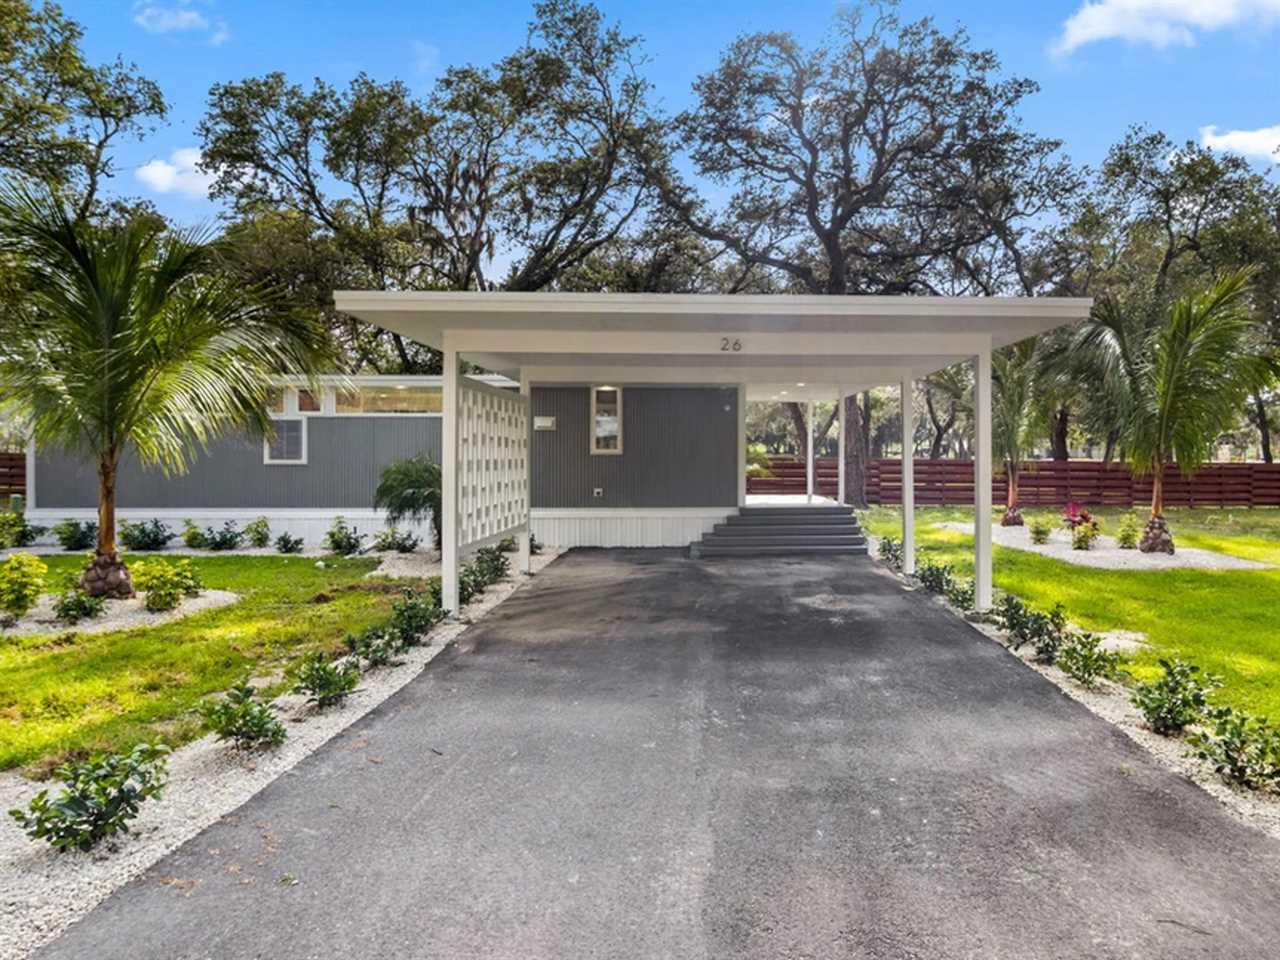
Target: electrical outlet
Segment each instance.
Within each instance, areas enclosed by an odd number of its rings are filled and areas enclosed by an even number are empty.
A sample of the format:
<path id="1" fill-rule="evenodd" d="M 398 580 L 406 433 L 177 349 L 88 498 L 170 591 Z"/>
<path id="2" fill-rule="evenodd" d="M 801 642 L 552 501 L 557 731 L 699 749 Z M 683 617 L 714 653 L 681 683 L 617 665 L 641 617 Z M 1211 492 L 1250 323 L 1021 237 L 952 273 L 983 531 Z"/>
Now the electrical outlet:
<path id="1" fill-rule="evenodd" d="M 603 488 L 598 487 L 594 488 L 592 493 L 593 498 L 602 498 L 604 494 Z"/>

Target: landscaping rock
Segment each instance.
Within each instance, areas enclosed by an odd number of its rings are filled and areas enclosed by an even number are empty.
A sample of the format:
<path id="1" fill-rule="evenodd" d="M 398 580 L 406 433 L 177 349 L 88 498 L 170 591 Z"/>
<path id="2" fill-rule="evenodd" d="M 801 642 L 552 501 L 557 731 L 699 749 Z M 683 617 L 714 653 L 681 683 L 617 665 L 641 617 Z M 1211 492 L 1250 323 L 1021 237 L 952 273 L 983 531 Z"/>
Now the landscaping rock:
<path id="1" fill-rule="evenodd" d="M 81 586 L 89 595 L 106 597 L 110 599 L 127 599 L 133 597 L 135 592 L 127 569 L 116 552 L 96 556 L 81 578 Z"/>
<path id="2" fill-rule="evenodd" d="M 1138 546 L 1139 550 L 1144 553 L 1163 553 L 1172 556 L 1175 552 L 1173 537 L 1167 523 L 1163 517 L 1152 517 L 1148 522 Z"/>
<path id="3" fill-rule="evenodd" d="M 1015 526 L 1024 526 L 1024 520 L 1018 508 L 1016 507 L 1008 507 L 1001 520 L 1001 525 L 1006 527 Z"/>

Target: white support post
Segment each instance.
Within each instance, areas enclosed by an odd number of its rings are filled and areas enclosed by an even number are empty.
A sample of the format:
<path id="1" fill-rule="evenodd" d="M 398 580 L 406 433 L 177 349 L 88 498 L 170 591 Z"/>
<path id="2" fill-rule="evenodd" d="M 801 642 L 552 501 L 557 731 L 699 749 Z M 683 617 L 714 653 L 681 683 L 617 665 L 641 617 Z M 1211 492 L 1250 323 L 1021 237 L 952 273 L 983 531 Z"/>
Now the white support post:
<path id="1" fill-rule="evenodd" d="M 522 368 L 520 372 L 520 394 L 528 403 L 526 424 L 525 522 L 522 532 L 517 535 L 518 547 L 517 569 L 527 575 L 532 573 L 531 562 L 532 557 L 531 544 L 531 486 L 532 466 L 533 420 L 531 398 L 531 385 L 528 373 Z"/>
<path id="2" fill-rule="evenodd" d="M 459 608 L 459 589 L 458 456 L 458 431 L 460 398 L 459 381 L 459 359 L 457 351 L 451 345 L 447 331 L 443 338 L 442 431 L 441 473 L 442 477 L 441 569 L 442 573 L 442 607 L 448 613 L 456 613 Z"/>
<path id="3" fill-rule="evenodd" d="M 837 422 L 838 426 L 837 443 L 838 500 L 840 504 L 846 503 L 845 459 L 844 453 L 846 430 L 846 388 L 840 387 L 837 393 Z"/>
<path id="4" fill-rule="evenodd" d="M 975 386 L 974 390 L 975 426 L 974 474 L 975 478 L 975 605 L 978 610 L 989 610 L 993 602 L 992 503 L 992 385 L 991 350 L 988 346 L 975 357 Z"/>
<path id="5" fill-rule="evenodd" d="M 807 405 L 807 415 L 806 419 L 807 433 L 806 480 L 806 489 L 807 503 L 812 505 L 814 490 L 814 402 L 810 399 Z"/>
<path id="6" fill-rule="evenodd" d="M 737 388 L 737 441 L 739 472 L 738 483 L 738 507 L 744 507 L 746 503 L 747 482 L 746 473 L 747 443 L 746 418 L 747 392 L 745 383 L 738 383 Z"/>
<path id="7" fill-rule="evenodd" d="M 904 574 L 913 574 L 915 570 L 914 476 L 914 412 L 913 379 L 908 376 L 901 381 L 902 455 L 901 464 L 902 486 L 902 569 Z"/>

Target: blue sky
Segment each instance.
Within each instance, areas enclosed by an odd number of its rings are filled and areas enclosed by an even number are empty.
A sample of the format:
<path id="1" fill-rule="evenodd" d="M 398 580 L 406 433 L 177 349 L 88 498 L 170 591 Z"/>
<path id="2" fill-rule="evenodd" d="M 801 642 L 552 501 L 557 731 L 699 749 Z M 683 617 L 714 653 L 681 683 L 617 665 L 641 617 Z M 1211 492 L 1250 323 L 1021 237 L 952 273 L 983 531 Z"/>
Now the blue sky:
<path id="1" fill-rule="evenodd" d="M 1035 132 L 1062 139 L 1072 158 L 1095 164 L 1132 123 L 1146 123 L 1179 139 L 1212 137 L 1212 145 L 1248 153 L 1260 169 L 1278 169 L 1270 153 L 1280 145 L 1280 0 L 967 0 L 948 3 L 904 0 L 904 17 L 933 16 L 944 28 L 963 23 L 979 46 L 995 49 L 1008 71 L 1037 80 L 1043 89 L 1025 105 L 1024 119 Z M 201 179 L 189 166 L 197 157 L 194 131 L 211 84 L 279 70 L 300 83 L 317 76 L 340 85 L 362 70 L 379 80 L 398 78 L 424 93 L 443 66 L 456 63 L 488 64 L 515 48 L 524 37 L 532 4 L 499 0 L 442 3 L 432 0 L 271 0 L 63 0 L 64 10 L 86 27 L 85 51 L 98 62 L 122 54 L 160 84 L 172 106 L 170 122 L 141 144 L 129 144 L 118 153 L 119 173 L 110 188 L 115 193 L 150 197 L 163 212 L 184 222 L 211 220 L 218 208 L 200 195 Z M 689 104 L 691 80 L 714 66 L 722 48 L 740 32 L 787 30 L 809 43 L 822 38 L 839 6 L 826 0 L 601 1 L 598 5 L 627 32 L 642 35 L 651 62 L 647 71 L 662 107 L 673 112 Z"/>

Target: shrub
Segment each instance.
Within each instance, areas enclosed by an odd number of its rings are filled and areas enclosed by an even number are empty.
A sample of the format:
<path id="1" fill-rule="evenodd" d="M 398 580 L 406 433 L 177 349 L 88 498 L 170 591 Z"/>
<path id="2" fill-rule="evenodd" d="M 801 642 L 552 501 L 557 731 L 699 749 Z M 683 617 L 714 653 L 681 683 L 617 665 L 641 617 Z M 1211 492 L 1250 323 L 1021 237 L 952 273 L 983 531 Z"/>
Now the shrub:
<path id="1" fill-rule="evenodd" d="M 1057 653 L 1057 665 L 1069 676 L 1086 687 L 1092 688 L 1102 679 L 1115 679 L 1119 672 L 1120 654 L 1101 648 L 1101 637 L 1088 633 L 1071 634 L 1062 644 Z"/>
<path id="2" fill-rule="evenodd" d="M 1080 526 L 1096 526 L 1098 522 L 1087 507 L 1073 501 L 1067 503 L 1064 508 L 1062 518 L 1064 525 L 1073 529 Z"/>
<path id="3" fill-rule="evenodd" d="M 1192 734 L 1188 739 L 1194 748 L 1193 755 L 1213 763 L 1216 772 L 1225 780 L 1254 789 L 1280 785 L 1280 728 L 1273 727 L 1265 718 L 1249 716 L 1223 706 L 1210 715 L 1211 727 L 1207 732 Z"/>
<path id="4" fill-rule="evenodd" d="M 243 534 L 252 547 L 260 549 L 268 547 L 270 543 L 270 527 L 268 518 L 263 515 L 246 524 Z"/>
<path id="5" fill-rule="evenodd" d="M 15 617 L 22 617 L 35 605 L 44 587 L 48 566 L 30 553 L 15 553 L 0 565 L 0 609 Z"/>
<path id="6" fill-rule="evenodd" d="M 1030 608 L 1014 595 L 1004 594 L 997 603 L 994 613 L 995 622 L 1007 633 L 1010 648 L 1017 650 L 1029 643 L 1033 645 L 1035 657 L 1040 662 L 1053 663 L 1066 636 L 1066 616 L 1062 604 L 1056 604 L 1048 614 Z"/>
<path id="7" fill-rule="evenodd" d="M 406 588 L 402 599 L 394 603 L 389 627 L 397 636 L 402 646 L 409 647 L 417 645 L 430 629 L 445 617 L 437 599 L 434 603 L 430 596 L 423 596 Z"/>
<path id="8" fill-rule="evenodd" d="M 211 528 L 206 528 L 204 535 L 205 546 L 210 550 L 219 551 L 234 550 L 240 546 L 245 536 L 244 532 L 239 530 L 235 522 L 227 520 L 221 529 L 216 531 Z"/>
<path id="9" fill-rule="evenodd" d="M 344 642 L 350 654 L 360 659 L 366 667 L 376 667 L 392 663 L 396 655 L 404 649 L 398 634 L 386 626 L 375 626 L 367 629 L 358 634 L 347 634 Z"/>
<path id="10" fill-rule="evenodd" d="M 1074 525 L 1071 529 L 1072 546 L 1074 550 L 1082 550 L 1086 551 L 1092 549 L 1093 544 L 1099 534 L 1099 527 L 1095 524 L 1085 524 Z"/>
<path id="11" fill-rule="evenodd" d="M 56 618 L 62 623 L 73 625 L 85 619 L 89 619 L 99 616 L 105 608 L 105 598 L 91 595 L 79 589 L 72 588 L 60 594 L 54 603 L 53 608 Z"/>
<path id="12" fill-rule="evenodd" d="M 204 549 L 209 545 L 205 533 L 189 519 L 184 521 L 181 536 L 185 546 L 191 549 Z"/>
<path id="13" fill-rule="evenodd" d="M 515 553 L 518 549 L 518 542 L 516 536 L 506 536 L 497 545 L 498 549 L 505 553 Z"/>
<path id="14" fill-rule="evenodd" d="M 531 555 L 537 555 L 541 553 L 542 545 L 537 539 L 531 531 L 530 533 L 530 551 Z"/>
<path id="15" fill-rule="evenodd" d="M 1029 524 L 1029 532 L 1032 544 L 1043 545 L 1047 543 L 1053 528 L 1048 519 L 1042 516 L 1037 516 L 1032 518 Z"/>
<path id="16" fill-rule="evenodd" d="M 473 599 L 483 594 L 487 585 L 475 563 L 469 563 L 462 568 L 459 574 L 459 602 L 461 606 L 466 606 Z"/>
<path id="17" fill-rule="evenodd" d="M 420 538 L 408 531 L 400 531 L 393 527 L 380 530 L 375 536 L 373 543 L 374 549 L 380 551 L 393 551 L 401 553 L 412 553 L 420 544 Z"/>
<path id="18" fill-rule="evenodd" d="M 176 608 L 184 596 L 197 596 L 204 586 L 189 559 L 171 564 L 163 560 L 154 559 L 149 561 L 138 561 L 129 566 L 134 588 L 144 594 L 146 610 L 153 612 L 167 611 Z"/>
<path id="19" fill-rule="evenodd" d="M 404 520 L 420 522 L 431 516 L 434 546 L 440 548 L 442 507 L 442 475 L 440 466 L 423 454 L 389 464 L 382 472 L 374 497 L 374 508 L 386 510 L 387 522 L 393 526 Z"/>
<path id="20" fill-rule="evenodd" d="M 954 587 L 953 568 L 949 565 L 940 565 L 924 559 L 917 567 L 916 577 L 924 587 L 932 593 L 945 595 Z"/>
<path id="21" fill-rule="evenodd" d="M 1124 514 L 1117 529 L 1116 538 L 1117 546 L 1121 549 L 1135 549 L 1138 543 L 1141 530 L 1135 517 L 1131 514 Z"/>
<path id="22" fill-rule="evenodd" d="M 903 546 L 901 540 L 887 535 L 880 540 L 877 551 L 879 559 L 895 569 L 901 569 L 903 562 Z"/>
<path id="23" fill-rule="evenodd" d="M 219 740 L 231 740 L 238 749 L 281 745 L 287 737 L 286 729 L 276 716 L 270 706 L 254 699 L 254 689 L 246 682 L 234 686 L 228 690 L 225 696 L 216 702 L 201 704 L 201 714 L 206 724 Z"/>
<path id="24" fill-rule="evenodd" d="M 498 582 L 508 575 L 510 568 L 510 558 L 497 547 L 485 547 L 477 551 L 473 564 L 476 568 L 479 576 L 485 586 Z"/>
<path id="25" fill-rule="evenodd" d="M 65 787 L 56 801 L 50 801 L 46 789 L 31 799 L 27 810 L 15 809 L 9 813 L 33 839 L 46 839 L 54 848 L 88 850 L 102 840 L 119 832 L 128 832 L 128 823 L 137 817 L 141 804 L 148 799 L 160 797 L 165 783 L 167 747 L 163 745 L 141 744 L 126 754 L 97 754 L 85 761 L 66 763 L 54 773 Z"/>
<path id="26" fill-rule="evenodd" d="M 71 551 L 86 550 L 95 545 L 97 536 L 97 523 L 93 521 L 79 521 L 69 518 L 61 521 L 53 526 L 52 531 L 55 537 L 64 550 Z"/>
<path id="27" fill-rule="evenodd" d="M 283 532 L 276 538 L 275 545 L 277 551 L 283 554 L 293 554 L 300 553 L 304 545 L 303 538 L 290 536 L 287 532 Z"/>
<path id="28" fill-rule="evenodd" d="M 27 524 L 25 514 L 18 512 L 0 511 L 0 548 L 24 547 L 31 545 L 49 528 Z"/>
<path id="29" fill-rule="evenodd" d="M 121 544 L 125 549 L 133 551 L 157 551 L 165 549 L 170 540 L 176 535 L 166 524 L 156 519 L 150 521 L 140 522 L 122 521 L 119 525 L 119 536 Z"/>
<path id="30" fill-rule="evenodd" d="M 968 611 L 973 609 L 976 597 L 975 586 L 973 580 L 964 580 L 955 579 L 949 585 L 945 594 L 947 601 L 960 610 Z"/>
<path id="31" fill-rule="evenodd" d="M 365 536 L 358 533 L 356 529 L 348 526 L 344 518 L 338 515 L 335 519 L 325 538 L 325 543 L 328 549 L 334 553 L 345 556 L 357 553 L 361 550 Z"/>
<path id="32" fill-rule="evenodd" d="M 293 692 L 307 694 L 309 703 L 314 703 L 322 709 L 342 702 L 354 691 L 361 675 L 356 666 L 348 662 L 340 665 L 330 662 L 324 654 L 317 651 L 305 657 L 301 662 Z"/>
<path id="33" fill-rule="evenodd" d="M 1185 661 L 1161 659 L 1159 662 L 1165 673 L 1155 681 L 1138 683 L 1131 697 L 1131 702 L 1142 712 L 1147 723 L 1155 732 L 1165 735 L 1179 733 L 1186 727 L 1201 720 L 1208 710 L 1207 695 L 1223 685 L 1221 678 L 1208 674 L 1199 677 L 1200 667 Z"/>

